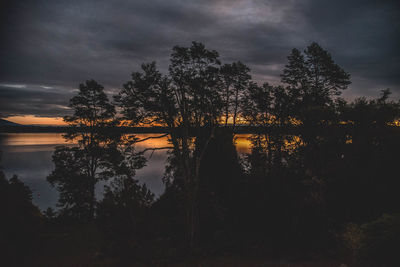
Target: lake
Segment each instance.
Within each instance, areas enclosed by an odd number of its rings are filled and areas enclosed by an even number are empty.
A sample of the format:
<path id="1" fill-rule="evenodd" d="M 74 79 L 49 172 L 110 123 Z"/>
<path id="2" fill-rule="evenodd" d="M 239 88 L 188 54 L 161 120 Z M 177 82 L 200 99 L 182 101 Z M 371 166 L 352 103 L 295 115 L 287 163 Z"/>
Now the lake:
<path id="1" fill-rule="evenodd" d="M 74 146 L 74 142 L 66 142 L 61 133 L 1 133 L 0 137 L 1 165 L 7 178 L 11 178 L 15 174 L 33 191 L 33 201 L 40 209 L 44 210 L 48 207 L 55 208 L 58 197 L 58 192 L 46 181 L 46 177 L 50 174 L 54 167 L 52 160 L 52 156 L 55 146 L 62 145 Z M 154 152 L 150 158 L 150 152 L 146 154 L 148 159 L 145 167 L 137 171 L 136 177 L 141 183 L 145 183 L 150 190 L 158 197 L 164 192 L 164 186 L 162 179 L 167 158 L 167 150 L 160 150 Z M 236 136 L 235 143 L 238 153 L 242 154 L 250 152 L 250 144 L 247 139 L 248 135 L 241 134 Z M 159 139 L 150 139 L 137 144 L 136 147 L 139 151 L 142 149 L 163 146 L 167 146 L 167 138 L 161 138 Z M 104 183 L 99 183 L 96 188 L 96 194 L 98 198 L 101 198 L 103 191 Z M 142 138 L 159 135 L 155 134 L 135 134 Z"/>

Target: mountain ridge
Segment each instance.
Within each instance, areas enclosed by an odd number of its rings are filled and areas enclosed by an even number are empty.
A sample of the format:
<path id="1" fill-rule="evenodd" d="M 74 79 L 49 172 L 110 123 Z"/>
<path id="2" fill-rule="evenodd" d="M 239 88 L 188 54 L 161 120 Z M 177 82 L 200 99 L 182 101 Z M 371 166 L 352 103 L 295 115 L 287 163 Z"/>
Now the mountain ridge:
<path id="1" fill-rule="evenodd" d="M 24 126 L 24 125 L 12 122 L 4 119 L 0 119 L 0 126 Z"/>

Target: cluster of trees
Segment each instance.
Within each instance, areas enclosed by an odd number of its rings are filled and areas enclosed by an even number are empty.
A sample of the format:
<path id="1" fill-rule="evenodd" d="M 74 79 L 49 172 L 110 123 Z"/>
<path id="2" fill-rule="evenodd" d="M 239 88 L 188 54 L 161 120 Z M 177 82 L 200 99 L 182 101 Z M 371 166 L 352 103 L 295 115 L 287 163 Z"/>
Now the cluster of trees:
<path id="1" fill-rule="evenodd" d="M 53 161 L 56 165 L 54 170 L 47 179 L 51 185 L 55 186 L 60 193 L 58 204 L 61 216 L 83 222 L 93 221 L 96 215 L 95 211 L 97 202 L 95 192 L 95 187 L 98 182 L 113 179 L 116 186 L 119 180 L 127 180 L 132 179 L 137 169 L 144 166 L 145 160 L 142 155 L 134 151 L 134 147 L 124 143 L 119 132 L 111 130 L 119 123 L 115 116 L 115 106 L 110 103 L 101 85 L 91 79 L 80 85 L 78 95 L 71 99 L 70 104 L 75 113 L 71 116 L 66 116 L 64 120 L 70 124 L 69 132 L 65 135 L 66 139 L 77 141 L 77 146 L 58 146 L 53 155 Z M 145 186 L 140 186 L 136 183 L 127 185 L 127 190 L 132 190 L 132 186 L 137 190 L 146 190 Z"/>
<path id="2" fill-rule="evenodd" d="M 33 255 L 39 239 L 39 235 L 44 221 L 43 216 L 38 208 L 32 204 L 32 193 L 30 189 L 20 181 L 16 175 L 9 179 L 6 178 L 1 168 L 0 170 L 0 202 L 1 220 L 0 235 L 1 263 L 10 266 L 17 264 L 27 264 L 24 260 L 29 256 Z M 21 257 L 22 254 L 26 257 Z"/>
<path id="3" fill-rule="evenodd" d="M 217 51 L 206 49 L 202 43 L 193 42 L 190 47 L 173 47 L 168 74 L 161 74 L 155 63 L 143 64 L 141 71 L 135 72 L 111 103 L 100 84 L 91 79 L 80 85 L 78 95 L 72 98 L 70 104 L 75 114 L 64 118 L 71 128 L 66 138 L 78 140 L 76 147 L 57 147 L 53 157 L 55 168 L 47 179 L 60 193 L 57 215 L 59 221 L 97 224 L 107 240 L 105 249 L 118 254 L 154 257 L 172 257 L 180 251 L 243 251 L 247 248 L 267 250 L 272 253 L 294 251 L 316 251 L 334 247 L 360 232 L 356 226 L 376 220 L 383 214 L 400 212 L 396 164 L 400 151 L 398 128 L 392 126 L 400 115 L 400 102 L 389 101 L 390 90 L 384 90 L 378 99 L 372 100 L 361 98 L 349 103 L 338 96 L 350 83 L 350 75 L 334 62 L 330 54 L 314 42 L 302 52 L 293 48 L 281 77 L 282 85 L 258 84 L 251 79 L 250 69 L 241 62 L 221 65 Z M 166 190 L 158 199 L 135 179 L 135 172 L 146 164 L 145 151 L 167 149 L 169 156 L 164 178 Z M 243 156 L 237 154 L 234 144 L 235 127 L 240 122 L 257 129 L 250 137 L 252 145 L 250 154 Z M 117 129 L 122 122 L 131 126 L 162 126 L 168 131 L 164 134 L 143 138 L 132 135 L 124 135 Z M 160 138 L 168 136 L 169 146 L 151 148 L 141 151 L 135 150 L 135 144 L 151 138 Z M 95 188 L 100 181 L 107 181 L 103 198 L 96 199 Z M 381 260 L 379 252 L 374 259 Z"/>

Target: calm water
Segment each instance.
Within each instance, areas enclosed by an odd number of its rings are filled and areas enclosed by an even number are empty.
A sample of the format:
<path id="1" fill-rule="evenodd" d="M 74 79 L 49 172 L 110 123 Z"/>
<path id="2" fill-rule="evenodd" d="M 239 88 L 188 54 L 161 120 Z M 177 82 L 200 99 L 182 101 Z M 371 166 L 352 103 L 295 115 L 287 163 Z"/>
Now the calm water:
<path id="1" fill-rule="evenodd" d="M 60 133 L 12 133 L 8 134 L 0 134 L 0 150 L 2 154 L 1 164 L 6 177 L 9 178 L 15 173 L 24 183 L 30 187 L 33 193 L 33 202 L 42 209 L 49 207 L 55 207 L 58 197 L 58 192 L 47 183 L 46 178 L 54 168 L 52 160 L 52 156 L 55 146 L 60 145 L 69 145 L 73 147 L 74 143 L 65 141 Z M 160 150 L 153 153 L 152 157 L 148 157 L 147 163 L 145 167 L 137 171 L 136 177 L 141 183 L 145 183 L 154 194 L 158 197 L 164 190 L 164 185 L 162 181 L 167 155 L 167 151 Z M 136 145 L 138 150 L 147 148 L 163 146 L 167 145 L 167 138 L 160 139 L 151 139 Z M 249 143 L 246 135 L 238 135 L 236 138 L 236 146 L 239 153 L 247 153 L 249 150 Z M 104 184 L 98 184 L 96 191 L 98 197 L 101 197 Z M 136 136 L 145 137 L 152 136 L 149 134 L 139 134 Z"/>

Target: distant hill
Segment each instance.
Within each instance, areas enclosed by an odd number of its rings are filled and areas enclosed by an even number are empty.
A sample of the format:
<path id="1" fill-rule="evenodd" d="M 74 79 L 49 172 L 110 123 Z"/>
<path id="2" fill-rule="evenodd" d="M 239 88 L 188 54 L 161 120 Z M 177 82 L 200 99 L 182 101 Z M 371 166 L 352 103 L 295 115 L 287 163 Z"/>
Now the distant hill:
<path id="1" fill-rule="evenodd" d="M 9 121 L 8 120 L 0 119 L 0 126 L 25 126 L 23 125 Z"/>

